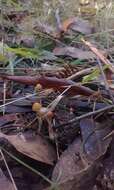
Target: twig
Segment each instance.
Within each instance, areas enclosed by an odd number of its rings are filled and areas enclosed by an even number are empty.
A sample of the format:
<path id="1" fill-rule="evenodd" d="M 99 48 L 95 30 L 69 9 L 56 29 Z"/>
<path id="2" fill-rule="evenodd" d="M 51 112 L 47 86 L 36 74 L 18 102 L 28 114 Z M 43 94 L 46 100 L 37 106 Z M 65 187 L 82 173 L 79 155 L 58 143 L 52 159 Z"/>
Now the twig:
<path id="1" fill-rule="evenodd" d="M 99 68 L 101 72 L 101 74 L 103 78 L 105 85 L 105 87 L 107 91 L 108 92 L 111 99 L 114 105 L 114 98 L 110 90 L 110 87 L 109 86 L 104 72 L 103 69 L 102 65 L 98 57 L 97 59 L 97 63 L 98 61 Z"/>
<path id="2" fill-rule="evenodd" d="M 47 108 L 48 108 L 49 111 L 54 111 L 55 108 L 64 96 L 64 95 L 71 87 L 71 85 L 67 87 L 61 94 L 56 97 L 58 98 L 56 98 L 49 104 Z M 47 114 L 46 112 L 45 117 Z"/>
<path id="3" fill-rule="evenodd" d="M 82 42 L 91 49 L 91 50 L 103 63 L 108 66 L 112 73 L 113 72 L 114 74 L 114 66 L 112 64 L 100 51 L 90 43 L 91 42 L 85 41 L 82 37 Z"/>
<path id="4" fill-rule="evenodd" d="M 31 94 L 17 99 L 10 102 L 6 103 L 2 105 L 0 105 L 0 108 L 4 108 L 6 106 L 19 101 L 23 100 L 27 98 L 33 97 L 34 96 L 38 94 L 36 93 L 32 94 Z"/>
<path id="5" fill-rule="evenodd" d="M 75 73 L 75 74 L 72 75 L 67 78 L 69 80 L 73 80 L 79 78 L 81 76 L 86 75 L 90 73 L 95 69 L 96 69 L 96 65 L 95 67 L 88 68 Z"/>
<path id="6" fill-rule="evenodd" d="M 52 35 L 44 31 L 41 31 L 41 30 L 37 28 L 37 31 L 34 30 L 34 34 L 37 35 L 38 34 L 42 34 L 46 36 L 53 41 L 65 47 L 66 45 L 66 44 L 62 42 L 58 39 Z"/>
<path id="7" fill-rule="evenodd" d="M 107 135 L 102 139 L 105 140 L 109 138 L 114 135 L 114 130 L 112 131 Z"/>
<path id="8" fill-rule="evenodd" d="M 13 185 L 15 190 L 18 190 L 16 186 L 15 182 L 13 178 L 9 168 L 4 155 L 1 149 L 0 148 L 0 152 L 3 159 L 8 172 Z"/>
<path id="9" fill-rule="evenodd" d="M 64 123 L 60 125 L 56 126 L 56 128 L 62 127 L 66 125 L 68 125 L 81 120 L 81 119 L 85 119 L 83 118 L 89 117 L 93 115 L 99 114 L 99 113 L 107 111 L 114 108 L 114 105 L 110 105 L 108 106 L 107 106 L 101 109 L 91 112 L 88 113 L 80 116 L 73 119 L 72 119 L 66 123 Z"/>

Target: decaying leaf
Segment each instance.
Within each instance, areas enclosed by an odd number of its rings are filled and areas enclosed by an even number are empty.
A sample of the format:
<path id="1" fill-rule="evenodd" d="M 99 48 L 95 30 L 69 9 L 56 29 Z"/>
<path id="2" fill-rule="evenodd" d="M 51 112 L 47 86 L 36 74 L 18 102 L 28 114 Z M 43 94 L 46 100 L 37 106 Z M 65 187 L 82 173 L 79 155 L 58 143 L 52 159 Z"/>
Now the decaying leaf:
<path id="1" fill-rule="evenodd" d="M 31 106 L 22 106 L 14 105 L 10 104 L 10 105 L 5 106 L 5 112 L 8 113 L 24 113 L 31 112 L 32 111 Z M 0 112 L 3 112 L 4 107 L 1 107 L 0 110 Z"/>
<path id="2" fill-rule="evenodd" d="M 81 60 L 94 59 L 96 56 L 90 51 L 84 51 L 80 49 L 74 47 L 68 46 L 66 47 L 56 47 L 53 51 L 55 56 L 68 56 L 74 58 L 80 59 Z"/>
<path id="3" fill-rule="evenodd" d="M 70 29 L 76 32 L 79 32 L 83 34 L 91 34 L 92 32 L 92 26 L 91 28 L 90 23 L 86 20 L 80 19 L 82 18 L 75 17 L 74 18 L 70 18 L 64 21 L 62 27 L 64 32 L 67 32 L 68 29 Z"/>
<path id="4" fill-rule="evenodd" d="M 17 119 L 17 115 L 15 114 L 7 114 L 0 117 L 0 127 L 10 122 L 16 121 Z"/>
<path id="5" fill-rule="evenodd" d="M 0 133 L 0 138 L 2 138 L 2 137 L 8 140 L 17 150 L 23 154 L 24 154 L 29 157 L 38 161 L 48 164 L 53 165 L 53 163 L 56 159 L 56 154 L 52 146 L 44 138 L 39 135 L 36 136 L 26 135 L 26 133 L 21 135 L 11 135 L 9 136 L 2 133 Z"/>
<path id="6" fill-rule="evenodd" d="M 111 138 L 107 139 L 107 141 L 103 141 L 103 136 L 107 134 L 111 129 L 110 130 L 110 125 L 105 128 L 99 124 L 101 128 L 101 130 L 100 131 L 99 127 L 97 132 L 93 132 L 93 128 L 95 127 L 95 122 L 90 120 L 91 119 L 86 119 L 82 120 L 80 125 L 81 127 L 82 138 L 82 142 L 80 138 L 76 138 L 73 143 L 69 146 L 67 150 L 64 151 L 56 165 L 53 172 L 52 179 L 53 181 L 57 183 L 61 190 L 75 190 L 73 189 L 80 190 L 87 189 L 92 189 L 93 186 L 95 182 L 96 177 L 100 168 L 100 160 L 102 156 L 106 153 L 108 147 L 109 147 L 111 140 Z M 89 135 L 90 137 L 87 136 Z M 88 140 L 87 142 L 85 141 Z M 85 149 L 84 147 L 85 144 Z"/>
<path id="7" fill-rule="evenodd" d="M 97 181 L 100 185 L 102 190 L 103 189 L 108 189 L 113 190 L 114 188 L 114 166 L 113 162 L 114 158 L 114 138 L 112 138 L 111 146 L 110 149 L 110 153 L 108 157 L 104 160 L 103 165 L 103 171 L 101 171 L 97 180 Z"/>
<path id="8" fill-rule="evenodd" d="M 109 138 L 105 140 L 103 140 L 104 136 L 106 136 L 111 130 L 112 121 L 108 121 L 103 124 L 104 123 L 98 123 L 96 122 L 92 119 L 84 119 L 80 121 L 80 125 L 82 137 L 83 143 L 83 150 L 85 154 L 87 160 L 89 160 L 89 162 L 92 162 L 96 160 L 106 153 L 107 148 L 108 148 L 111 141 L 111 138 Z"/>
<path id="9" fill-rule="evenodd" d="M 25 47 L 30 48 L 34 48 L 35 44 L 35 39 L 33 35 L 22 34 L 18 34 L 16 37 L 16 43 L 19 45 L 23 45 Z"/>
<path id="10" fill-rule="evenodd" d="M 81 140 L 77 138 L 68 148 L 61 156 L 54 169 L 52 177 L 52 180 L 58 184 L 58 188 L 59 188 L 62 190 L 72 190 L 77 189 L 75 190 L 91 189 L 94 184 L 95 179 L 99 170 L 99 162 L 95 163 L 94 163 L 91 165 L 88 164 L 86 160 L 85 161 L 82 155 L 82 149 L 81 151 L 82 144 Z"/>
<path id="11" fill-rule="evenodd" d="M 0 189 L 3 190 L 7 190 L 5 189 L 10 190 L 14 190 L 14 186 L 13 185 L 6 177 L 3 173 L 1 169 L 0 170 Z"/>

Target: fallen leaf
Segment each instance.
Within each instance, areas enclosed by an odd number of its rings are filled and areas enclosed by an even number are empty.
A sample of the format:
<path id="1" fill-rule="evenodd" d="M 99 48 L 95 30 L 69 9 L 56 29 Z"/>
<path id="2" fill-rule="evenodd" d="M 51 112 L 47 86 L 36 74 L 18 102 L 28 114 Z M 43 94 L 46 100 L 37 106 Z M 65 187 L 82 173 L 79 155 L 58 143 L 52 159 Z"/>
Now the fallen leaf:
<path id="1" fill-rule="evenodd" d="M 81 190 L 85 189 L 86 190 L 91 189 L 95 182 L 95 179 L 99 170 L 99 162 L 89 165 L 86 160 L 85 161 L 82 155 L 82 143 L 80 139 L 78 138 L 74 140 L 74 141 L 68 148 L 68 149 L 64 151 L 56 165 L 53 172 L 52 177 L 52 181 L 53 181 L 58 184 L 57 185 L 58 189 L 60 188 L 62 190 L 72 190 L 76 189 L 77 190 Z"/>
<path id="2" fill-rule="evenodd" d="M 80 126 L 81 132 L 83 143 L 83 149 L 85 153 L 86 159 L 90 161 L 88 162 L 92 162 L 96 160 L 102 156 L 106 153 L 107 149 L 108 148 L 111 141 L 111 138 L 109 138 L 103 141 L 103 139 L 111 130 L 112 122 L 108 121 L 103 124 L 104 123 L 98 123 L 96 122 L 92 119 L 82 119 L 80 122 Z"/>
<path id="3" fill-rule="evenodd" d="M 6 177 L 3 173 L 1 169 L 0 170 L 0 189 L 3 190 L 14 190 L 14 186 L 13 185 Z"/>
<path id="4" fill-rule="evenodd" d="M 16 37 L 16 43 L 19 45 L 23 45 L 25 47 L 30 48 L 34 48 L 35 43 L 35 39 L 33 35 L 22 34 L 18 34 Z"/>
<path id="5" fill-rule="evenodd" d="M 90 51 L 84 51 L 80 49 L 73 47 L 69 46 L 67 47 L 56 47 L 53 51 L 54 55 L 57 56 L 68 56 L 74 58 L 80 59 L 81 60 L 94 59 L 96 56 Z"/>
<path id="6" fill-rule="evenodd" d="M 114 188 L 114 166 L 113 162 L 114 158 L 114 139 L 113 137 L 110 148 L 110 152 L 108 156 L 108 158 L 107 156 L 105 160 L 104 158 L 103 167 L 103 171 L 100 172 L 99 177 L 97 180 L 100 185 L 101 189 L 109 189 L 110 186 L 110 190 L 113 190 Z"/>
<path id="7" fill-rule="evenodd" d="M 11 105 L 6 105 L 5 108 L 5 112 L 8 113 L 24 113 L 31 112 L 32 111 L 31 106 L 20 106 L 16 105 L 18 106 L 14 105 L 10 104 Z M 0 112 L 3 112 L 4 107 L 1 107 L 0 110 Z"/>
<path id="8" fill-rule="evenodd" d="M 76 17 L 72 18 L 70 18 L 64 21 L 62 25 L 63 31 L 66 32 L 67 32 L 68 29 L 70 29 L 76 32 L 79 32 L 83 34 L 91 34 L 92 32 L 92 26 L 91 28 L 90 23 L 86 20 L 84 20 L 80 18 Z"/>
<path id="9" fill-rule="evenodd" d="M 28 135 L 25 133 L 24 133 L 21 135 L 11 135 L 9 136 L 2 133 L 0 133 L 0 138 L 2 138 L 2 137 L 8 140 L 17 150 L 18 151 L 27 156 L 38 161 L 48 164 L 53 165 L 53 163 L 56 159 L 56 154 L 52 146 L 48 142 L 48 141 L 39 135 L 35 136 Z"/>
<path id="10" fill-rule="evenodd" d="M 17 115 L 15 114 L 7 114 L 0 117 L 0 127 L 10 122 L 13 122 L 17 120 Z"/>
<path id="11" fill-rule="evenodd" d="M 111 130 L 111 122 L 110 124 L 108 120 L 109 126 L 105 127 L 101 126 L 101 124 L 99 124 L 100 129 L 98 128 L 97 132 L 92 132 L 95 131 L 95 123 L 93 120 L 89 119 L 84 119 L 80 122 L 82 138 L 83 142 L 78 136 L 71 145 L 69 145 L 68 149 L 64 151 L 56 165 L 53 171 L 52 177 L 52 181 L 54 181 L 61 190 L 72 190 L 76 189 L 77 190 L 81 190 L 86 189 L 84 190 L 92 189 L 95 183 L 95 180 L 98 174 L 99 174 L 100 164 L 102 157 L 106 152 L 108 147 L 109 147 L 111 140 L 111 138 L 107 139 L 107 141 L 103 141 L 103 137 Z M 88 140 L 87 142 L 85 141 Z"/>

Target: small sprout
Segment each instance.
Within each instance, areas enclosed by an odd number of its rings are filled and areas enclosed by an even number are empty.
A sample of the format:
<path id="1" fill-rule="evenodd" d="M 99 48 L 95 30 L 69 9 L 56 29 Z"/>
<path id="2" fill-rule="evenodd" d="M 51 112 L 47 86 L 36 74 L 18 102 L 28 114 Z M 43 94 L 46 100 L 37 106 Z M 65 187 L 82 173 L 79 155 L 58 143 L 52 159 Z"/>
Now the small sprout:
<path id="1" fill-rule="evenodd" d="M 42 105 L 40 103 L 36 102 L 32 105 L 32 110 L 36 112 L 40 112 L 39 111 L 42 107 Z"/>

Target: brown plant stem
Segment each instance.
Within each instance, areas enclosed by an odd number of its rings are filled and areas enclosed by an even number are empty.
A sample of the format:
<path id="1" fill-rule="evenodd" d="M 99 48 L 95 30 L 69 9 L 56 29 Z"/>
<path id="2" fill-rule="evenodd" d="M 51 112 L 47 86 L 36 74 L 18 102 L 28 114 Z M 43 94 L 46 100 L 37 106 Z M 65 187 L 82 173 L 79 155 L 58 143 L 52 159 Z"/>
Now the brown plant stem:
<path id="1" fill-rule="evenodd" d="M 20 76 L 4 75 L 0 75 L 1 78 L 4 79 L 13 81 L 24 84 L 29 85 L 34 85 L 34 86 L 38 84 L 38 83 L 41 84 L 44 89 L 49 88 L 53 88 L 55 90 L 62 92 L 67 88 L 70 86 L 72 87 L 67 91 L 65 95 L 71 95 L 69 96 L 79 95 L 90 96 L 95 94 L 95 91 L 90 89 L 91 88 L 86 87 L 76 83 L 71 80 L 65 79 L 59 79 L 55 77 L 45 77 L 43 76 L 39 77 L 35 76 L 37 77 L 25 76 Z"/>
<path id="2" fill-rule="evenodd" d="M 82 38 L 82 42 L 87 46 L 88 46 L 93 53 L 106 65 L 107 65 L 112 73 L 114 73 L 114 67 L 110 61 L 99 51 L 101 50 L 99 50 L 95 47 L 89 42 L 85 40 Z"/>

